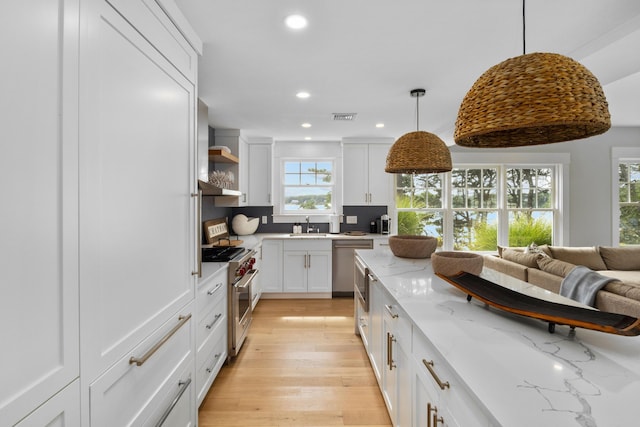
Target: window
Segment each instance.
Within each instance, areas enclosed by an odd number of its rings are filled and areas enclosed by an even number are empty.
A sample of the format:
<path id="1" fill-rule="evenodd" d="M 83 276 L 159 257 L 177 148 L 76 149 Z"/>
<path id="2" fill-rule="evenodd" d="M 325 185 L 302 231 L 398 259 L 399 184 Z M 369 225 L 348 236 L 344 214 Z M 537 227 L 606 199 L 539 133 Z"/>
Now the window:
<path id="1" fill-rule="evenodd" d="M 553 226 L 558 210 L 554 192 L 556 168 L 551 166 L 539 167 L 509 167 L 504 165 L 492 166 L 481 166 L 455 167 L 450 174 L 401 174 L 396 177 L 396 204 L 398 220 L 398 234 L 430 235 L 438 238 L 440 245 L 447 249 L 460 250 L 488 251 L 495 250 L 498 244 L 514 246 L 525 246 L 533 242 L 540 244 L 552 244 L 554 231 Z"/>
<path id="2" fill-rule="evenodd" d="M 618 165 L 618 184 L 619 218 L 619 245 L 640 245 L 640 160 L 632 161 L 627 161 L 621 160 Z"/>
<path id="3" fill-rule="evenodd" d="M 281 211 L 285 213 L 333 213 L 332 196 L 334 190 L 333 171 L 334 165 L 332 160 L 307 160 L 301 161 L 285 160 L 283 164 L 283 193 Z"/>

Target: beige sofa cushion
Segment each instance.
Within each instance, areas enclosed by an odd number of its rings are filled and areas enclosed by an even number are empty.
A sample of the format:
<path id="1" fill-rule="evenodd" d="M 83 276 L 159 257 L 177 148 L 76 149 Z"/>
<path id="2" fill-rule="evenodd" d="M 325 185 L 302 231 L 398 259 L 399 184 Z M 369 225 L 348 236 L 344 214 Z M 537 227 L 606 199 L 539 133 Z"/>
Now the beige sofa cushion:
<path id="1" fill-rule="evenodd" d="M 573 247 L 549 246 L 549 249 L 553 258 L 567 262 L 576 265 L 581 265 L 594 270 L 606 270 L 607 268 L 596 247 Z"/>
<path id="2" fill-rule="evenodd" d="M 540 269 L 541 270 L 553 274 L 557 276 L 564 277 L 572 270 L 577 266 L 575 265 L 561 260 L 543 257 L 539 259 L 538 258 L 537 263 Z"/>
<path id="3" fill-rule="evenodd" d="M 604 276 L 614 278 L 623 282 L 635 285 L 636 286 L 640 286 L 640 271 L 611 270 L 602 270 L 597 272 Z"/>
<path id="4" fill-rule="evenodd" d="M 601 246 L 599 248 L 600 254 L 608 270 L 621 270 L 625 271 L 632 270 L 640 270 L 640 246 L 609 247 Z"/>
<path id="5" fill-rule="evenodd" d="M 623 283 L 623 282 L 616 280 L 617 281 L 610 282 L 605 285 L 603 289 L 604 290 L 613 294 L 619 295 L 636 301 L 640 301 L 640 284 Z"/>
<path id="6" fill-rule="evenodd" d="M 515 262 L 522 265 L 532 268 L 538 268 L 537 260 L 544 255 L 536 253 L 526 253 L 510 249 L 505 248 L 502 252 L 502 258 L 509 261 Z"/>
<path id="7" fill-rule="evenodd" d="M 487 255 L 483 257 L 484 267 L 489 268 L 508 275 L 514 277 L 518 279 L 526 282 L 528 278 L 527 272 L 529 271 L 527 267 L 517 263 L 509 261 L 499 257 L 490 255 Z"/>
<path id="8" fill-rule="evenodd" d="M 533 285 L 540 287 L 555 293 L 559 293 L 560 288 L 563 277 L 546 272 L 542 270 L 534 269 L 527 269 L 528 277 L 528 282 Z"/>

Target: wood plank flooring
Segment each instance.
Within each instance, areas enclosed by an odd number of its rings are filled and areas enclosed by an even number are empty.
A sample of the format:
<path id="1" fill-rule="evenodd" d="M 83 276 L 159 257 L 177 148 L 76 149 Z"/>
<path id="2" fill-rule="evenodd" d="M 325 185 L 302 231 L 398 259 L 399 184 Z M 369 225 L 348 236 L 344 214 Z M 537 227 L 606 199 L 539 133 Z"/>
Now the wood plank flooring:
<path id="1" fill-rule="evenodd" d="M 261 300 L 257 305 L 249 334 L 237 358 L 223 367 L 199 410 L 199 427 L 229 426 L 392 426 L 386 408 L 360 338 L 354 334 L 353 298 L 335 298 L 330 300 Z"/>

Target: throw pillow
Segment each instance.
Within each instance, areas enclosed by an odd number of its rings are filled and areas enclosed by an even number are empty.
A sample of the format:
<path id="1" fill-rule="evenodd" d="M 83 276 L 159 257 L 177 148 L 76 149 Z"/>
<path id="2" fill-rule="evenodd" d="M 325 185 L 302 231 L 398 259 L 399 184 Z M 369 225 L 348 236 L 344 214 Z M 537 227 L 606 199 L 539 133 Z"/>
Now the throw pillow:
<path id="1" fill-rule="evenodd" d="M 533 241 L 530 245 L 525 248 L 524 252 L 527 253 L 540 254 L 543 256 L 550 256 L 542 248 L 546 249 L 546 245 L 540 246 L 539 246 L 534 242 Z"/>
<path id="2" fill-rule="evenodd" d="M 549 248 L 553 258 L 567 262 L 576 265 L 581 265 L 595 271 L 608 269 L 596 247 L 574 247 L 550 246 Z"/>
<path id="3" fill-rule="evenodd" d="M 536 254 L 526 253 L 511 249 L 504 249 L 502 252 L 502 258 L 528 267 L 534 268 L 538 269 L 537 259 L 543 256 L 540 254 Z"/>
<path id="4" fill-rule="evenodd" d="M 600 254 L 606 265 L 609 270 L 620 270 L 624 271 L 635 270 L 640 270 L 640 246 L 608 247 L 600 246 L 599 249 Z"/>
<path id="5" fill-rule="evenodd" d="M 540 269 L 541 270 L 557 276 L 564 277 L 572 270 L 576 267 L 576 265 L 566 262 L 559 260 L 553 259 L 549 257 L 542 257 L 537 260 L 537 263 Z"/>

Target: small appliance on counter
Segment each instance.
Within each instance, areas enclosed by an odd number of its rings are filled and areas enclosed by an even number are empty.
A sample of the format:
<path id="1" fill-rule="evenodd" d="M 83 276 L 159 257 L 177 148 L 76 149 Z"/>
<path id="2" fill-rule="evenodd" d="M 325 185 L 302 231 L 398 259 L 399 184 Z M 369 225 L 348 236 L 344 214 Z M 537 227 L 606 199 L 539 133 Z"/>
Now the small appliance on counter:
<path id="1" fill-rule="evenodd" d="M 329 232 L 332 234 L 339 234 L 340 232 L 340 215 L 331 215 L 330 217 L 329 228 Z"/>
<path id="2" fill-rule="evenodd" d="M 391 221 L 389 215 L 385 214 L 380 217 L 381 218 L 376 220 L 376 232 L 380 234 L 386 235 L 390 234 Z"/>

